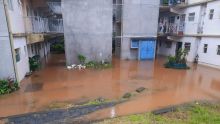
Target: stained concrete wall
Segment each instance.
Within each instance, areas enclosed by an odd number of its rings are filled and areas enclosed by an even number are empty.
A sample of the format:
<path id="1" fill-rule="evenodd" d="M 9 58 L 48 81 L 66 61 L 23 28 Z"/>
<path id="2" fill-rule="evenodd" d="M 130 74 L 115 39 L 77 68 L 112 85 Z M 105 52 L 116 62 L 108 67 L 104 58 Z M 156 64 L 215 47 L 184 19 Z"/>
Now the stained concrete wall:
<path id="1" fill-rule="evenodd" d="M 63 11 L 64 29 L 65 45 L 67 65 L 73 64 L 74 63 L 78 63 L 78 59 L 77 58 L 78 54 L 81 54 L 86 56 L 88 61 L 89 60 L 93 60 L 100 61 L 102 60 L 111 61 L 112 55 L 112 21 L 113 11 L 112 13 L 113 7 L 113 1 L 111 0 L 63 0 L 63 8 L 62 6 Z"/>
<path id="2" fill-rule="evenodd" d="M 136 49 L 131 49 L 130 47 L 131 43 L 131 39 L 134 38 L 140 37 L 145 38 L 157 37 L 157 32 L 159 13 L 159 6 L 160 0 L 124 0 L 123 7 L 122 21 L 123 26 L 122 33 L 123 36 L 121 44 L 121 58 L 124 59 L 137 59 L 138 57 L 138 50 Z"/>
<path id="3" fill-rule="evenodd" d="M 5 16 L 5 13 L 3 5 L 3 1 L 1 0 L 0 3 L 0 16 L 1 20 L 0 25 L 0 57 L 1 55 L 0 64 L 0 79 L 11 77 L 9 78 L 15 78 L 15 73 L 13 64 L 13 60 L 12 56 L 11 47 L 9 39 L 9 35 L 8 31 L 7 24 Z"/>

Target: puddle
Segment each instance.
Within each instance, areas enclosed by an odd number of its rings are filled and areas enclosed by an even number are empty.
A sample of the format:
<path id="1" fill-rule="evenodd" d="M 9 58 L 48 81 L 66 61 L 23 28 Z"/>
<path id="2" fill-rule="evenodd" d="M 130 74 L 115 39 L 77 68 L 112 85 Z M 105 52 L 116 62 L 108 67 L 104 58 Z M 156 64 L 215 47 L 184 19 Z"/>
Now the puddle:
<path id="1" fill-rule="evenodd" d="M 45 106 L 49 106 L 52 101 L 63 103 L 70 101 L 74 103 L 79 103 L 79 101 L 88 100 L 92 100 L 101 97 L 108 99 L 120 99 L 125 93 L 132 92 L 141 87 L 146 87 L 147 91 L 139 95 L 137 95 L 128 102 L 126 102 L 111 108 L 98 111 L 87 116 L 88 119 L 97 119 L 144 112 L 160 108 L 165 106 L 174 105 L 196 100 L 205 99 L 220 99 L 220 71 L 209 67 L 190 65 L 193 67 L 189 70 L 175 70 L 162 68 L 165 61 L 165 57 L 157 57 L 157 61 L 145 61 L 141 62 L 135 61 L 121 61 L 118 59 L 113 59 L 113 68 L 102 70 L 67 70 L 65 66 L 65 56 L 61 54 L 57 55 L 51 55 L 48 63 L 44 65 L 44 69 L 34 73 L 33 75 L 27 78 L 22 81 L 20 90 L 12 94 L 4 96 L 0 96 L 0 117 L 27 113 L 32 112 L 41 111 L 45 109 Z M 63 106 L 63 104 L 54 106 Z"/>

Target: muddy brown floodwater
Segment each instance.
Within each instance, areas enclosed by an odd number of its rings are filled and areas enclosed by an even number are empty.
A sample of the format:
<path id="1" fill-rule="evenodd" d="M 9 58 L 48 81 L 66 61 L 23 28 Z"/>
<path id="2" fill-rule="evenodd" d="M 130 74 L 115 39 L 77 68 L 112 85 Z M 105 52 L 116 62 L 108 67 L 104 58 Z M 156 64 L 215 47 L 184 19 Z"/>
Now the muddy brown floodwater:
<path id="1" fill-rule="evenodd" d="M 220 71 L 209 67 L 192 65 L 190 70 L 181 70 L 165 69 L 163 65 L 165 61 L 165 57 L 157 57 L 156 61 L 124 61 L 117 59 L 113 59 L 113 68 L 102 70 L 67 70 L 65 66 L 65 60 L 64 55 L 50 55 L 49 59 L 44 68 L 39 71 L 34 73 L 32 76 L 25 79 L 21 82 L 21 89 L 18 91 L 12 94 L 0 96 L 0 117 L 27 113 L 30 112 L 42 111 L 49 105 L 55 102 L 63 102 L 70 101 L 73 103 L 77 103 L 88 100 L 92 100 L 101 97 L 108 99 L 118 99 L 128 92 L 132 92 L 139 87 L 144 87 L 149 90 L 133 98 L 128 102 L 123 103 L 111 108 L 95 112 L 88 116 L 89 119 L 99 119 L 107 117 L 112 117 L 149 111 L 170 105 L 174 105 L 196 100 L 213 99 L 220 99 Z"/>

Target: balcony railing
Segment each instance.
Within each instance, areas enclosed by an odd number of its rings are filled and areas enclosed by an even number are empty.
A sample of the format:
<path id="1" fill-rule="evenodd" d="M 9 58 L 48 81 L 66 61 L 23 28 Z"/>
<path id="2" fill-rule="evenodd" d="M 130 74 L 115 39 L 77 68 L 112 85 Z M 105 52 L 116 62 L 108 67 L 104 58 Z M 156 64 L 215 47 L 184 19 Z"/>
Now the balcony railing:
<path id="1" fill-rule="evenodd" d="M 63 20 L 61 19 L 52 19 L 44 18 L 37 16 L 28 16 L 30 17 L 26 17 L 24 18 L 25 22 L 25 25 L 26 33 L 63 33 Z"/>
<path id="2" fill-rule="evenodd" d="M 160 4 L 164 6 L 170 6 L 182 4 L 186 4 L 186 1 L 188 0 L 160 0 Z"/>
<path id="3" fill-rule="evenodd" d="M 171 23 L 167 24 L 159 24 L 159 29 L 158 30 L 159 32 L 157 33 L 162 34 L 168 34 L 179 35 L 183 35 L 184 29 L 184 25 L 186 24 L 182 23 L 177 24 L 175 23 Z"/>
<path id="4" fill-rule="evenodd" d="M 47 3 L 49 7 L 54 13 L 58 14 L 62 14 L 61 3 L 62 2 L 49 2 Z"/>

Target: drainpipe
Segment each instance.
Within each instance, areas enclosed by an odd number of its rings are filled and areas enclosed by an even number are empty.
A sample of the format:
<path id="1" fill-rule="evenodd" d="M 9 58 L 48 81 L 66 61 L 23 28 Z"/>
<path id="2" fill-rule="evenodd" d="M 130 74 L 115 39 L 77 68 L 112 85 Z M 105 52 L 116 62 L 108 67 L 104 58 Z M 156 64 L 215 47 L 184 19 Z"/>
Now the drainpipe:
<path id="1" fill-rule="evenodd" d="M 15 76 L 16 81 L 19 81 L 17 68 L 16 63 L 15 53 L 14 46 L 13 34 L 12 33 L 10 19 L 9 15 L 8 8 L 6 0 L 3 0 L 4 8 L 6 19 L 7 25 L 9 36 L 10 45 L 11 49 L 12 57 L 14 70 Z"/>

